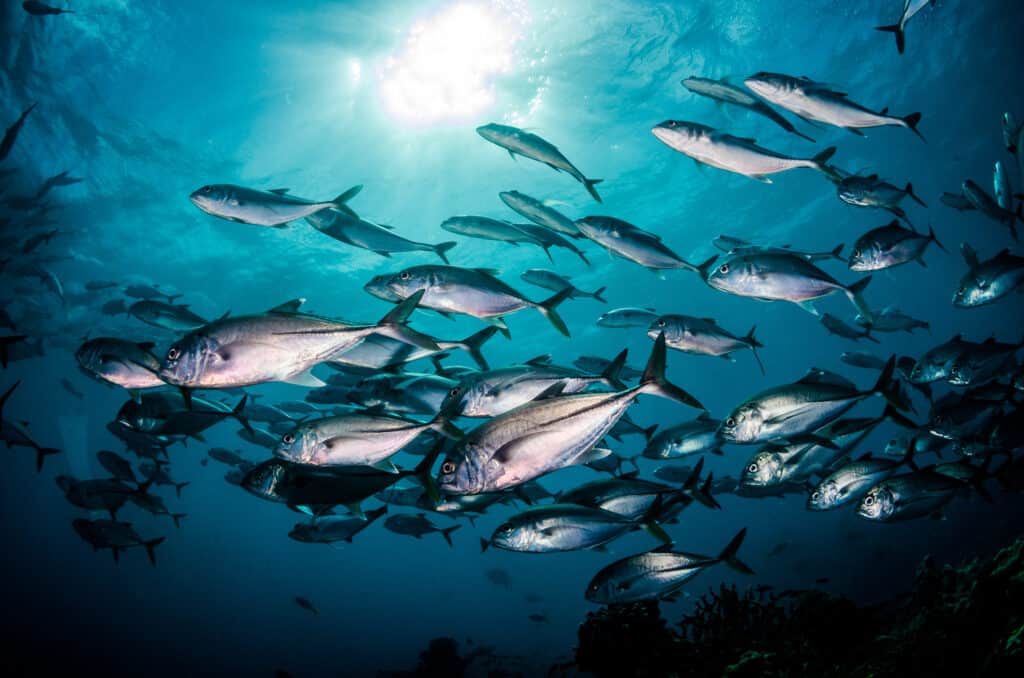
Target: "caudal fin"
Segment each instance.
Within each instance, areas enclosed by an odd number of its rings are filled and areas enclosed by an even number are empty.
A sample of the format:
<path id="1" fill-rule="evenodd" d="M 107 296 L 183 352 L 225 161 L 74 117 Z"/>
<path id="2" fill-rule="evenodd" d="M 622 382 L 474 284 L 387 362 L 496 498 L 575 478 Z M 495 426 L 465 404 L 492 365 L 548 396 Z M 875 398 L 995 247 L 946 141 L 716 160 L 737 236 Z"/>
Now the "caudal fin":
<path id="1" fill-rule="evenodd" d="M 41 472 L 45 458 L 48 456 L 60 453 L 61 449 L 54 448 L 36 447 L 36 462 L 37 472 Z"/>
<path id="2" fill-rule="evenodd" d="M 607 287 L 601 287 L 588 295 L 595 299 L 603 303 L 607 303 L 607 300 L 601 295 L 606 291 Z"/>
<path id="3" fill-rule="evenodd" d="M 855 307 L 869 324 L 873 322 L 873 314 L 862 295 L 863 291 L 867 287 L 871 280 L 871 276 L 867 276 L 861 280 L 845 289 L 846 294 Z"/>
<path id="4" fill-rule="evenodd" d="M 597 191 L 595 186 L 603 181 L 602 179 L 589 179 L 583 178 L 583 185 L 590 194 L 598 203 L 602 203 L 602 200 Z"/>
<path id="5" fill-rule="evenodd" d="M 231 414 L 243 427 L 250 434 L 255 435 L 255 432 L 247 419 L 243 414 L 249 395 L 245 394 L 237 405 L 233 409 Z"/>
<path id="6" fill-rule="evenodd" d="M 360 193 L 363 187 L 362 185 L 357 185 L 348 189 L 334 198 L 331 202 L 334 208 L 354 218 L 359 218 L 357 213 L 348 206 L 346 203 Z"/>
<path id="7" fill-rule="evenodd" d="M 713 266 L 718 259 L 718 255 L 714 255 L 695 267 L 697 272 L 699 273 L 704 280 L 707 280 Z"/>
<path id="8" fill-rule="evenodd" d="M 444 529 L 440 530 L 440 532 L 447 543 L 448 543 L 449 547 L 453 547 L 453 543 L 451 538 L 451 534 L 462 526 L 457 524 L 451 527 Z"/>
<path id="9" fill-rule="evenodd" d="M 180 483 L 175 483 L 174 485 L 176 493 L 176 497 L 180 499 L 181 497 L 181 490 L 185 487 L 191 484 L 187 481 Z"/>
<path id="10" fill-rule="evenodd" d="M 155 547 L 164 542 L 166 537 L 160 537 L 143 543 L 146 550 L 148 558 L 153 566 L 156 567 Z"/>
<path id="11" fill-rule="evenodd" d="M 435 431 L 448 438 L 455 440 L 459 440 L 464 436 L 463 432 L 449 421 L 446 409 L 442 409 L 426 426 Z"/>
<path id="12" fill-rule="evenodd" d="M 176 528 L 180 528 L 180 521 L 182 518 L 187 517 L 187 514 L 181 513 L 172 513 L 170 515 L 173 521 Z"/>
<path id="13" fill-rule="evenodd" d="M 896 362 L 896 356 L 892 355 L 888 360 L 877 381 L 871 390 L 871 393 L 881 395 L 891 405 L 896 409 L 906 409 L 907 405 L 900 390 L 898 381 L 894 377 Z M 912 421 L 909 425 L 913 426 Z"/>
<path id="14" fill-rule="evenodd" d="M 762 374 L 766 374 L 765 369 L 757 351 L 758 348 L 762 348 L 765 346 L 755 337 L 756 325 L 741 339 L 750 347 L 756 361 L 758 364 Z"/>
<path id="15" fill-rule="evenodd" d="M 929 225 L 929 239 L 940 249 L 944 252 L 949 253 L 949 251 L 937 238 L 932 225 Z"/>
<path id="16" fill-rule="evenodd" d="M 894 33 L 897 47 L 899 53 L 903 54 L 905 46 L 905 34 L 898 24 L 894 25 L 880 26 L 874 28 L 875 30 L 885 32 L 890 32 Z"/>
<path id="17" fill-rule="evenodd" d="M 450 264 L 447 254 L 448 251 L 457 245 L 457 241 L 446 241 L 433 246 L 433 249 L 437 256 L 446 264 Z"/>
<path id="18" fill-rule="evenodd" d="M 570 297 L 571 293 L 575 290 L 572 288 L 568 288 L 559 292 L 548 299 L 536 304 L 538 311 L 562 334 L 567 337 L 571 336 L 567 326 L 559 315 L 556 310 L 557 306 Z"/>
<path id="19" fill-rule="evenodd" d="M 3 409 L 7 401 L 15 390 L 20 384 L 20 380 L 17 380 L 0 398 L 0 420 L 2 420 Z"/>
<path id="20" fill-rule="evenodd" d="M 911 197 L 915 201 L 922 206 L 927 208 L 927 204 L 918 196 L 914 192 L 914 190 L 911 182 L 908 182 L 905 188 L 905 193 Z"/>
<path id="21" fill-rule="evenodd" d="M 902 118 L 907 127 L 926 143 L 927 141 L 921 132 L 917 128 L 922 116 L 920 112 L 914 112 Z"/>
<path id="22" fill-rule="evenodd" d="M 609 364 L 602 373 L 601 377 L 604 382 L 613 388 L 620 390 L 624 390 L 628 387 L 621 381 L 621 372 L 625 364 L 628 353 L 628 349 L 623 349 Z"/>
<path id="23" fill-rule="evenodd" d="M 754 571 L 748 566 L 737 558 L 737 552 L 745 537 L 747 528 L 743 528 L 735 535 L 718 556 L 718 560 L 724 563 L 736 571 L 744 574 L 753 575 Z"/>
<path id="24" fill-rule="evenodd" d="M 467 352 L 482 370 L 490 370 L 489 365 L 481 351 L 483 344 L 496 334 L 499 329 L 495 326 L 489 326 L 484 329 L 479 331 L 459 342 L 460 347 Z"/>
<path id="25" fill-rule="evenodd" d="M 405 343 L 432 351 L 440 351 L 441 349 L 431 337 L 407 327 L 405 323 L 424 295 L 425 291 L 421 288 L 401 302 L 378 322 L 375 328 L 376 332 Z"/>
<path id="26" fill-rule="evenodd" d="M 682 389 L 670 383 L 665 376 L 667 351 L 664 333 L 658 335 L 638 387 L 638 391 L 661 396 L 702 410 L 706 409 L 697 399 Z"/>
<path id="27" fill-rule="evenodd" d="M 831 146 L 812 157 L 811 161 L 817 169 L 834 181 L 839 181 L 843 178 L 836 170 L 827 164 L 836 151 L 836 146 Z"/>
<path id="28" fill-rule="evenodd" d="M 581 249 L 575 248 L 573 250 L 586 265 L 589 266 L 591 265 L 585 254 Z"/>
<path id="29" fill-rule="evenodd" d="M 842 252 L 844 248 L 844 244 L 840 242 L 831 252 L 831 257 L 840 261 L 847 261 L 842 257 Z"/>

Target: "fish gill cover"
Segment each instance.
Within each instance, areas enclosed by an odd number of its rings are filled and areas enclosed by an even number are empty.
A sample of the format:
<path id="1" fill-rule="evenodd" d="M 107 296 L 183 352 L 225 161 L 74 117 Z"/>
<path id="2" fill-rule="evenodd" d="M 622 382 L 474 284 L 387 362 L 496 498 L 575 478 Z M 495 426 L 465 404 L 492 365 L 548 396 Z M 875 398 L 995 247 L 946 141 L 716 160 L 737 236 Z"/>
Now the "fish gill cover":
<path id="1" fill-rule="evenodd" d="M 1 416 L 5 447 L 5 634 L 14 650 L 4 660 L 16 675 L 51 668 L 126 674 L 370 675 L 420 664 L 419 675 L 542 674 L 554 665 L 586 671 L 583 619 L 684 618 L 687 637 L 732 641 L 701 595 L 709 587 L 750 603 L 770 589 L 821 589 L 866 606 L 906 592 L 925 553 L 944 563 L 992 553 L 1021 532 L 1024 249 L 1020 249 L 1024 98 L 1019 83 L 1024 15 L 1013 1 L 623 2 L 118 2 L 33 0 L 0 4 Z M 769 669 L 789 670 L 793 643 L 774 650 Z M 638 660 L 621 671 L 646 671 L 654 664 Z"/>

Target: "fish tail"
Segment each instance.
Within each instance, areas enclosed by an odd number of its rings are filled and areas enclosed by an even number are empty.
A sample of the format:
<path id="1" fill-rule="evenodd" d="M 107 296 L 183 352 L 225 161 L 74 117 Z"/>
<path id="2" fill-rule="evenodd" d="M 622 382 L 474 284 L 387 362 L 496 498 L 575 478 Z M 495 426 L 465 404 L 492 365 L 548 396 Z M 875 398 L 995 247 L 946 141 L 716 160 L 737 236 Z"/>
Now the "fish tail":
<path id="1" fill-rule="evenodd" d="M 927 141 L 921 132 L 917 128 L 922 116 L 921 112 L 914 112 L 902 118 L 903 121 L 907 127 L 926 143 Z"/>
<path id="2" fill-rule="evenodd" d="M 879 421 L 889 419 L 900 426 L 912 431 L 919 428 L 918 424 L 897 410 L 893 404 L 887 402 L 885 408 L 879 418 Z"/>
<path id="3" fill-rule="evenodd" d="M 330 202 L 334 208 L 354 218 L 359 218 L 357 213 L 345 204 L 360 193 L 363 187 L 362 185 L 355 185 L 337 196 Z"/>
<path id="4" fill-rule="evenodd" d="M 761 343 L 755 336 L 756 326 L 755 324 L 746 335 L 742 339 L 750 348 L 761 370 L 762 374 L 765 374 L 765 369 L 757 351 L 758 348 L 763 348 L 765 344 Z"/>
<path id="5" fill-rule="evenodd" d="M 432 247 L 433 250 L 440 259 L 446 264 L 450 264 L 447 254 L 448 250 L 449 250 L 457 245 L 457 241 L 446 241 L 433 246 Z"/>
<path id="6" fill-rule="evenodd" d="M 481 351 L 483 344 L 496 334 L 499 329 L 495 326 L 489 326 L 481 330 L 466 338 L 460 342 L 461 347 L 468 353 L 481 369 L 486 370 L 490 369 L 487 361 Z"/>
<path id="7" fill-rule="evenodd" d="M 707 279 L 712 267 L 717 260 L 718 255 L 712 255 L 711 257 L 695 267 L 697 272 L 705 279 Z"/>
<path id="8" fill-rule="evenodd" d="M 628 349 L 623 349 L 609 364 L 601 374 L 602 381 L 614 388 L 620 390 L 625 390 L 627 387 L 621 380 L 620 374 L 625 364 L 628 352 Z"/>
<path id="9" fill-rule="evenodd" d="M 181 513 L 172 513 L 170 515 L 173 521 L 176 528 L 180 528 L 180 519 L 187 517 L 187 514 Z"/>
<path id="10" fill-rule="evenodd" d="M 873 277 L 870 275 L 844 289 L 852 303 L 860 312 L 869 324 L 873 322 L 873 314 L 862 295 L 863 291 L 867 287 Z"/>
<path id="11" fill-rule="evenodd" d="M 256 435 L 250 423 L 243 413 L 249 396 L 245 394 L 233 409 L 231 414 L 243 427 L 249 434 Z"/>
<path id="12" fill-rule="evenodd" d="M 36 447 L 36 462 L 37 472 L 41 472 L 43 465 L 46 456 L 57 454 L 61 452 L 61 450 L 56 448 Z"/>
<path id="13" fill-rule="evenodd" d="M 12 394 L 20 384 L 20 380 L 17 380 L 0 398 L 0 419 L 2 419 L 2 414 L 4 406 Z"/>
<path id="14" fill-rule="evenodd" d="M 179 483 L 175 483 L 174 485 L 176 493 L 176 497 L 180 499 L 181 497 L 181 490 L 185 487 L 191 484 L 189 481 Z"/>
<path id="15" fill-rule="evenodd" d="M 842 256 L 842 252 L 844 248 L 844 244 L 840 242 L 831 252 L 831 256 L 835 259 L 841 261 L 846 261 Z"/>
<path id="16" fill-rule="evenodd" d="M 440 532 L 447 543 L 450 547 L 454 547 L 453 542 L 451 538 L 451 534 L 462 526 L 458 524 L 451 527 L 440 530 Z"/>
<path id="17" fill-rule="evenodd" d="M 817 169 L 823 173 L 833 181 L 839 181 L 843 178 L 839 174 L 836 169 L 827 164 L 837 150 L 835 146 L 830 146 L 812 157 L 810 161 Z"/>
<path id="18" fill-rule="evenodd" d="M 156 567 L 155 547 L 164 542 L 166 537 L 160 537 L 143 543 L 146 550 L 148 558 L 153 566 Z"/>
<path id="19" fill-rule="evenodd" d="M 407 344 L 433 351 L 440 351 L 440 347 L 431 337 L 407 327 L 405 323 L 424 295 L 425 291 L 421 289 L 411 295 L 401 302 L 378 322 L 374 331 Z"/>
<path id="20" fill-rule="evenodd" d="M 914 192 L 914 190 L 911 182 L 908 182 L 904 190 L 905 190 L 906 194 L 908 195 L 919 204 L 927 209 L 927 204 L 918 196 Z"/>
<path id="21" fill-rule="evenodd" d="M 894 25 L 888 25 L 875 27 L 875 30 L 885 32 L 891 32 L 895 34 L 895 38 L 898 51 L 899 54 L 903 54 L 905 47 L 905 34 L 898 23 Z"/>
<path id="22" fill-rule="evenodd" d="M 440 501 L 440 493 L 435 481 L 431 473 L 434 464 L 446 446 L 447 439 L 441 438 L 434 447 L 412 471 L 405 471 L 400 473 L 400 475 L 410 475 L 415 476 L 422 486 L 431 502 L 435 504 Z"/>
<path id="23" fill-rule="evenodd" d="M 929 228 L 929 233 L 928 238 L 940 249 L 948 254 L 949 251 L 937 238 L 933 227 L 930 223 Z"/>
<path id="24" fill-rule="evenodd" d="M 598 184 L 603 182 L 603 179 L 588 179 L 584 177 L 583 180 L 583 184 L 586 189 L 595 200 L 595 201 L 602 204 L 602 200 L 595 187 Z"/>
<path id="25" fill-rule="evenodd" d="M 427 423 L 426 427 L 437 432 L 446 437 L 455 440 L 461 439 L 465 434 L 449 420 L 446 412 L 443 408 L 431 421 Z"/>
<path id="26" fill-rule="evenodd" d="M 899 383 L 894 377 L 896 361 L 896 356 L 894 355 L 889 358 L 878 379 L 870 392 L 876 394 L 881 395 L 895 409 L 910 409 L 901 392 L 899 387 Z"/>
<path id="27" fill-rule="evenodd" d="M 480 549 L 480 553 L 484 553 L 488 549 L 490 545 L 490 541 L 481 537 L 479 539 Z"/>
<path id="28" fill-rule="evenodd" d="M 571 336 L 567 326 L 559 315 L 556 310 L 557 306 L 570 297 L 574 288 L 569 288 L 557 293 L 548 299 L 536 304 L 538 311 L 562 334 L 567 337 Z"/>
<path id="29" fill-rule="evenodd" d="M 638 391 L 655 394 L 702 410 L 706 409 L 697 399 L 682 389 L 669 382 L 665 377 L 666 361 L 666 341 L 663 331 L 657 337 L 649 359 L 642 376 Z"/>
<path id="30" fill-rule="evenodd" d="M 577 248 L 573 250 L 579 257 L 587 266 L 591 265 L 584 252 Z"/>
<path id="31" fill-rule="evenodd" d="M 746 528 L 743 528 L 735 535 L 718 556 L 718 560 L 724 563 L 736 571 L 744 574 L 753 575 L 754 571 L 747 565 L 737 558 L 737 552 L 746 535 Z"/>
<path id="32" fill-rule="evenodd" d="M 607 300 L 601 295 L 606 291 L 607 287 L 601 287 L 590 294 L 590 296 L 596 300 L 607 304 Z"/>

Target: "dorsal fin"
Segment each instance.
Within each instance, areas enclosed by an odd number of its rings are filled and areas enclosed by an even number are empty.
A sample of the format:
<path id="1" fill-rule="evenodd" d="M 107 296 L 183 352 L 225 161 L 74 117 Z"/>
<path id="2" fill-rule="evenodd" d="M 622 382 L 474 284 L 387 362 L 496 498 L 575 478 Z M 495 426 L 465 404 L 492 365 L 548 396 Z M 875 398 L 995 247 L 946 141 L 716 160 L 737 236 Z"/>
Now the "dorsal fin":
<path id="1" fill-rule="evenodd" d="M 304 298 L 296 298 L 283 303 L 270 309 L 268 312 L 273 313 L 294 313 L 298 311 L 301 306 L 307 300 Z"/>
<path id="2" fill-rule="evenodd" d="M 276 195 L 283 196 L 289 192 L 290 188 L 279 188 L 275 189 L 271 189 L 267 191 Z"/>
<path id="3" fill-rule="evenodd" d="M 835 373 L 819 368 L 812 367 L 804 377 L 800 379 L 797 383 L 806 384 L 825 384 L 838 385 L 851 388 L 855 388 L 854 384 L 844 377 Z"/>
<path id="4" fill-rule="evenodd" d="M 535 397 L 533 401 L 537 401 L 559 396 L 562 394 L 566 386 L 565 381 L 560 381 L 551 385 Z"/>
<path id="5" fill-rule="evenodd" d="M 494 276 L 500 275 L 500 270 L 496 269 L 483 267 L 483 268 L 480 267 L 471 269 L 479 273 L 487 275 Z"/>
<path id="6" fill-rule="evenodd" d="M 552 359 L 549 354 L 542 354 L 528 360 L 523 364 L 538 367 L 546 366 L 550 364 Z"/>
<path id="7" fill-rule="evenodd" d="M 140 348 L 145 351 L 151 351 L 155 346 L 155 342 L 141 342 L 136 345 Z"/>

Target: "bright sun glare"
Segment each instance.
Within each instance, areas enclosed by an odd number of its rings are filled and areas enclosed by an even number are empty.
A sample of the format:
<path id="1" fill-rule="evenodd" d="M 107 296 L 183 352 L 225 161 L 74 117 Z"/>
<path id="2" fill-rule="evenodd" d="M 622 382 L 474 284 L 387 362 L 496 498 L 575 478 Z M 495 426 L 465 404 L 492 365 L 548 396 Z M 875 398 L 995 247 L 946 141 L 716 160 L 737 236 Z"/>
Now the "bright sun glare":
<path id="1" fill-rule="evenodd" d="M 517 20 L 500 10 L 469 4 L 459 4 L 447 8 L 424 22 L 414 25 L 400 51 L 387 60 L 381 72 L 381 92 L 384 104 L 393 116 L 406 120 L 424 123 L 442 119 L 468 117 L 492 104 L 495 98 L 493 80 L 496 75 L 510 72 L 513 64 L 513 48 L 519 37 Z"/>

